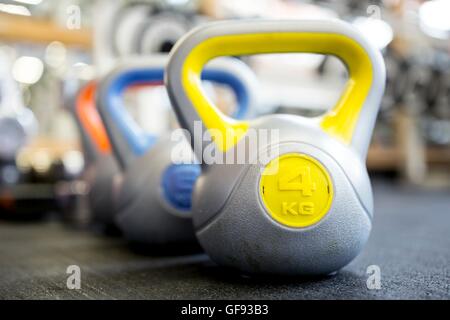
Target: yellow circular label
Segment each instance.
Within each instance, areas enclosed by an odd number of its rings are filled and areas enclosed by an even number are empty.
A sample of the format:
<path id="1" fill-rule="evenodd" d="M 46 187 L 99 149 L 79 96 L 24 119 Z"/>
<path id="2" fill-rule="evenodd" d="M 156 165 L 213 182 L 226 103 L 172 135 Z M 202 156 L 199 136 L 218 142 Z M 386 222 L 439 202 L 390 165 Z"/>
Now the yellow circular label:
<path id="1" fill-rule="evenodd" d="M 333 197 L 333 186 L 328 172 L 320 162 L 309 156 L 297 153 L 293 153 L 283 155 L 273 160 L 267 165 L 262 174 L 260 182 L 260 194 L 266 209 L 273 219 L 286 226 L 299 228 L 311 226 L 321 220 L 327 213 L 331 205 Z"/>

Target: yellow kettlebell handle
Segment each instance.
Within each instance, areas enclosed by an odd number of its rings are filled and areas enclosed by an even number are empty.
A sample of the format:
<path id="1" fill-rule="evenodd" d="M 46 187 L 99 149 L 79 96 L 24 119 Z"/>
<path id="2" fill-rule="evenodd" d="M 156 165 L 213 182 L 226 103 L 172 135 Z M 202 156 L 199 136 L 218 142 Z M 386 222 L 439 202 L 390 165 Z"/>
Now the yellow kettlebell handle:
<path id="1" fill-rule="evenodd" d="M 350 26 L 340 21 L 243 21 L 216 23 L 193 31 L 182 39 L 173 50 L 166 76 L 169 93 L 175 102 L 174 106 L 178 114 L 182 119 L 181 124 L 191 130 L 189 123 L 196 119 L 186 109 L 186 100 L 190 101 L 195 112 L 209 131 L 219 149 L 224 152 L 233 147 L 246 132 L 249 126 L 248 122 L 231 119 L 220 112 L 206 96 L 202 89 L 200 76 L 205 64 L 212 59 L 221 56 L 233 56 L 274 53 L 313 53 L 337 56 L 347 66 L 349 78 L 338 103 L 320 119 L 320 127 L 329 134 L 348 144 L 352 141 L 361 111 L 365 105 L 374 81 L 374 69 L 380 65 L 380 60 L 375 67 L 373 61 L 380 58 L 378 53 Z M 368 123 L 368 129 L 361 129 L 369 132 L 369 140 L 378 109 L 379 103 L 365 117 L 371 116 L 372 125 Z M 372 100 L 383 94 L 384 81 L 383 86 Z M 374 105 L 378 101 L 369 101 Z M 176 84 L 177 79 L 181 84 Z M 176 91 L 181 89 L 181 93 Z"/>

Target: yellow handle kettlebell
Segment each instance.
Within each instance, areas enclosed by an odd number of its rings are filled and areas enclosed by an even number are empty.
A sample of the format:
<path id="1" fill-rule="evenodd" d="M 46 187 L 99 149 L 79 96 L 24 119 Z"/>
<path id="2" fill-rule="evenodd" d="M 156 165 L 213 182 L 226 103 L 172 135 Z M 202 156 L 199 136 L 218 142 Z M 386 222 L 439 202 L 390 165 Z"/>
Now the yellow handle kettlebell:
<path id="1" fill-rule="evenodd" d="M 355 29 L 341 21 L 259 21 L 248 21 L 212 23 L 193 30 L 178 42 L 172 51 L 170 61 L 166 70 L 166 83 L 171 101 L 181 125 L 190 132 L 192 146 L 198 159 L 202 159 L 202 174 L 196 185 L 193 198 L 193 214 L 197 237 L 206 251 L 217 263 L 251 273 L 268 273 L 296 275 L 328 274 L 338 270 L 347 264 L 360 252 L 370 233 L 373 210 L 372 192 L 365 162 L 368 147 L 385 85 L 385 67 L 380 52 L 369 44 Z M 333 55 L 342 60 L 349 71 L 349 79 L 338 103 L 323 116 L 311 119 L 292 115 L 272 115 L 249 121 L 237 121 L 222 114 L 207 98 L 201 86 L 200 74 L 205 64 L 215 57 L 273 53 L 289 53 L 302 52 Z M 241 149 L 247 152 L 244 163 L 231 163 L 223 160 L 234 159 Z M 197 133 L 198 124 L 212 139 L 204 139 L 205 135 Z M 210 162 L 211 149 L 221 161 Z M 276 138 L 261 139 L 267 134 Z"/>

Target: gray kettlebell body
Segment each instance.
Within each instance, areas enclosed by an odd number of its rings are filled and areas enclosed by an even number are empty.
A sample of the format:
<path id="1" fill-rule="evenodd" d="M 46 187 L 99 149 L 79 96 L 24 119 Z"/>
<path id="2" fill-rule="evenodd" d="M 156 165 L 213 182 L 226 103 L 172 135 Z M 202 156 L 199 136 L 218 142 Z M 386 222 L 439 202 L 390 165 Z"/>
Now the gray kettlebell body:
<path id="1" fill-rule="evenodd" d="M 371 229 L 373 210 L 372 190 L 366 168 L 360 156 L 353 150 L 330 139 L 325 133 L 301 118 L 278 115 L 258 119 L 251 126 L 256 129 L 279 129 L 279 140 L 263 147 L 260 154 L 251 154 L 252 158 L 272 153 L 281 155 L 292 153 L 306 154 L 318 160 L 327 168 L 335 189 L 332 205 L 325 217 L 315 225 L 305 228 L 289 228 L 275 221 L 266 211 L 259 192 L 263 163 L 252 164 L 212 166 L 200 176 L 193 194 L 193 218 L 197 236 L 202 246 L 215 262 L 223 266 L 234 267 L 248 273 L 260 273 L 294 275 L 312 275 L 332 273 L 350 262 L 361 250 L 367 240 Z M 224 185 L 233 187 L 224 190 Z"/>
<path id="2" fill-rule="evenodd" d="M 162 189 L 162 178 L 166 169 L 172 165 L 171 154 L 174 143 L 169 134 L 158 138 L 158 142 L 142 157 L 136 158 L 123 177 L 116 203 L 116 222 L 129 241 L 153 244 L 194 243 L 196 239 L 193 230 L 190 211 L 179 210 L 166 201 Z M 185 149 L 189 152 L 190 146 L 185 141 Z M 152 170 L 147 170 L 150 165 Z"/>
<path id="3" fill-rule="evenodd" d="M 93 217 L 93 221 L 109 227 L 115 224 L 115 218 L 114 191 L 115 180 L 120 173 L 117 163 L 111 155 L 99 155 L 95 162 L 89 164 L 84 174 L 84 179 L 89 186 L 89 191 L 88 196 L 89 204 Z"/>

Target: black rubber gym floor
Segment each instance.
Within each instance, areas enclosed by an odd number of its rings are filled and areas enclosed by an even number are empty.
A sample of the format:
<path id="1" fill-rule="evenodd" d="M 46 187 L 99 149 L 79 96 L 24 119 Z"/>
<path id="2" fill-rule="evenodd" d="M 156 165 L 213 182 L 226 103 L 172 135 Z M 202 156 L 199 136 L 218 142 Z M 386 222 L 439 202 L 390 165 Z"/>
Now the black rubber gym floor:
<path id="1" fill-rule="evenodd" d="M 430 299 L 450 299 L 450 190 L 438 190 L 407 188 L 377 181 L 374 186 L 375 200 L 375 217 L 372 235 L 363 253 L 354 261 L 336 275 L 315 279 L 295 279 L 253 278 L 237 274 L 216 266 L 204 254 L 175 256 L 149 250 L 144 254 L 133 251 L 120 239 L 106 237 L 87 231 L 76 230 L 56 222 L 24 223 L 0 222 L 0 298 L 25 299 L 233 299 Z M 69 290 L 66 285 L 67 276 L 66 269 L 69 265 L 78 265 L 81 269 L 81 290 Z M 368 290 L 366 283 L 368 276 L 367 267 L 371 265 L 378 265 L 381 271 L 381 290 Z"/>

